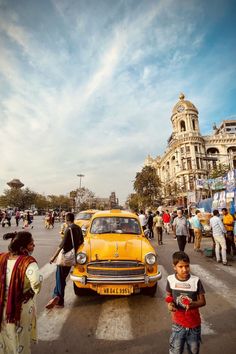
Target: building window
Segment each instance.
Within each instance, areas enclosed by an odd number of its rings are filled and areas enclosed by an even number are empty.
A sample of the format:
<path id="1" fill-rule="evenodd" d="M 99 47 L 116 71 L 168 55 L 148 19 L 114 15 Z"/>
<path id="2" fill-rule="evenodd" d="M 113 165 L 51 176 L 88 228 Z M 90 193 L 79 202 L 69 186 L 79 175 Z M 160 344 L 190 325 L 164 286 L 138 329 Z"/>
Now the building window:
<path id="1" fill-rule="evenodd" d="M 192 165 L 191 158 L 188 158 L 187 161 L 187 169 L 190 170 L 192 169 Z"/>
<path id="2" fill-rule="evenodd" d="M 186 146 L 186 152 L 189 153 L 190 151 L 190 146 Z"/>
<path id="3" fill-rule="evenodd" d="M 180 123 L 180 128 L 181 132 L 184 131 L 186 131 L 186 128 L 185 123 L 186 122 L 182 121 Z"/>
<path id="4" fill-rule="evenodd" d="M 195 152 L 198 152 L 198 147 L 199 146 L 195 145 Z"/>
<path id="5" fill-rule="evenodd" d="M 184 152 L 184 147 L 180 147 L 182 148 L 180 150 L 182 155 Z"/>
<path id="6" fill-rule="evenodd" d="M 199 158 L 197 156 L 196 161 L 197 169 L 200 169 L 200 165 Z"/>
<path id="7" fill-rule="evenodd" d="M 193 130 L 196 130 L 195 124 L 195 120 L 193 118 L 192 120 L 192 124 Z"/>

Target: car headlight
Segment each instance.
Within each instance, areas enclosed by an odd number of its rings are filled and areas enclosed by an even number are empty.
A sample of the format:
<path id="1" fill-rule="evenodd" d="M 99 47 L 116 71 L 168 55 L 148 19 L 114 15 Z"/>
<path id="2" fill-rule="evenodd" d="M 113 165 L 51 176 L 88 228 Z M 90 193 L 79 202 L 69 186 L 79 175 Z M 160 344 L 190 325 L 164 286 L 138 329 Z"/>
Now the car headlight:
<path id="1" fill-rule="evenodd" d="M 77 254 L 76 259 L 78 264 L 85 264 L 87 260 L 87 257 L 85 253 L 80 252 L 80 253 Z"/>
<path id="2" fill-rule="evenodd" d="M 145 260 L 148 265 L 152 265 L 155 264 L 157 259 L 155 254 L 151 253 L 150 253 L 145 256 Z"/>

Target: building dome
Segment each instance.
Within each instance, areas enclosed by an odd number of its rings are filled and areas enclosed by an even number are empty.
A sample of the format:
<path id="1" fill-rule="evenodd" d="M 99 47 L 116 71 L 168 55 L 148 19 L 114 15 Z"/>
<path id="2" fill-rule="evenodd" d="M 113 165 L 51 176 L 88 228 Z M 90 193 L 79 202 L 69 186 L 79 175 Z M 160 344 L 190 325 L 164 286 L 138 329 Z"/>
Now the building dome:
<path id="1" fill-rule="evenodd" d="M 182 113 L 186 110 L 194 110 L 198 115 L 198 111 L 197 109 L 191 101 L 185 100 L 185 95 L 182 93 L 180 93 L 179 98 L 179 100 L 175 105 L 172 111 L 173 115 L 177 113 Z"/>
<path id="2" fill-rule="evenodd" d="M 14 179 L 8 182 L 7 183 L 8 186 L 12 188 L 19 189 L 25 185 L 18 179 Z"/>

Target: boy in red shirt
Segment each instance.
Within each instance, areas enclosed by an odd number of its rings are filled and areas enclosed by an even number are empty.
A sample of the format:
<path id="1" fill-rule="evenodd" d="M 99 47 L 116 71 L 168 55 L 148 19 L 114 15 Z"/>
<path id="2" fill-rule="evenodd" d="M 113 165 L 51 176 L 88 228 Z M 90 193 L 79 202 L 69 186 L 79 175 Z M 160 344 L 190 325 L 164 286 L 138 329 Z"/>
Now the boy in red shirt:
<path id="1" fill-rule="evenodd" d="M 201 335 L 201 320 L 199 311 L 199 307 L 205 306 L 206 303 L 204 294 L 205 292 L 202 283 L 198 277 L 190 274 L 190 261 L 188 255 L 182 251 L 173 253 L 173 265 L 175 273 L 167 277 L 167 284 L 166 288 L 167 292 L 166 302 L 168 303 L 168 308 L 172 315 L 172 332 L 170 339 L 169 354 L 183 354 L 185 343 L 186 343 L 189 354 L 198 354 L 200 349 Z"/>

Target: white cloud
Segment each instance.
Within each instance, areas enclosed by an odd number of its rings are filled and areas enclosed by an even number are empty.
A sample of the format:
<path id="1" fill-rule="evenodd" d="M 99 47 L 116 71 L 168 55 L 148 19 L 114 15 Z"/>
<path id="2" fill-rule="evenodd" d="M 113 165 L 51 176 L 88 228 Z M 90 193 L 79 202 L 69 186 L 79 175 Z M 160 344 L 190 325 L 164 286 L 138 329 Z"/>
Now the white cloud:
<path id="1" fill-rule="evenodd" d="M 203 58 L 197 58 L 205 44 L 207 27 L 198 28 L 199 21 L 196 15 L 202 12 L 202 5 L 186 2 L 183 11 L 179 12 L 174 0 L 125 3 L 121 1 L 113 3 L 101 1 L 99 7 L 92 2 L 51 1 L 54 7 L 50 8 L 49 21 L 39 16 L 41 22 L 36 31 L 30 13 L 22 20 L 22 9 L 12 7 L 0 19 L 0 77 L 2 84 L 0 90 L 2 97 L 0 105 L 0 148 L 8 152 L 1 157 L 2 176 L 1 189 L 10 178 L 19 178 L 29 187 L 39 192 L 52 193 L 65 193 L 79 185 L 76 173 L 85 173 L 84 184 L 100 196 L 106 196 L 114 189 L 122 202 L 132 190 L 132 182 L 136 173 L 140 169 L 147 154 L 155 156 L 163 152 L 168 138 L 171 133 L 171 111 L 181 90 L 199 108 L 201 125 L 206 129 L 210 117 L 225 104 L 218 99 L 225 85 L 234 86 L 231 79 L 236 71 L 234 62 L 219 75 L 219 64 L 210 62 L 216 53 L 208 51 Z"/>

